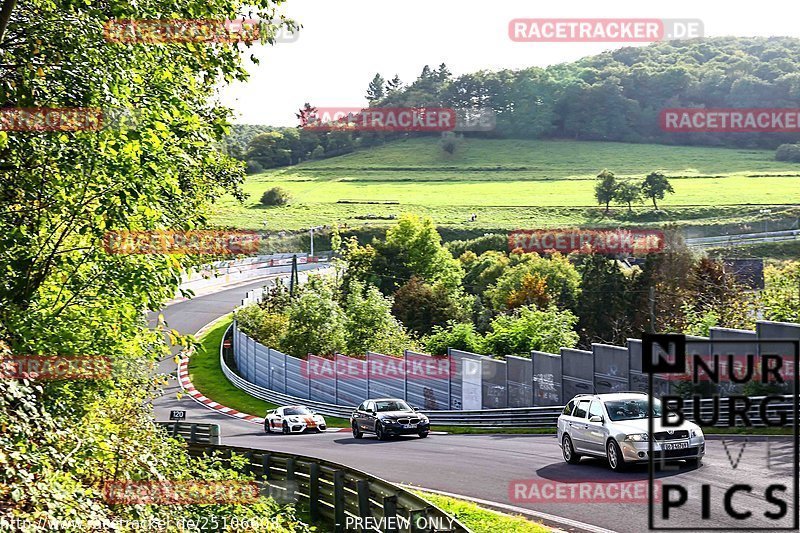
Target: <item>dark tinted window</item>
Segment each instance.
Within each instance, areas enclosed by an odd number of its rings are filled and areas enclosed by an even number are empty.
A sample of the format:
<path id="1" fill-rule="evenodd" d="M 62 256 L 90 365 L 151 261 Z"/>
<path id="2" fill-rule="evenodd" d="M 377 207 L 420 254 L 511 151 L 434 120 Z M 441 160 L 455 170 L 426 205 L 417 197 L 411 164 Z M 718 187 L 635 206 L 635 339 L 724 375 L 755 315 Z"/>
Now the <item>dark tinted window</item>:
<path id="1" fill-rule="evenodd" d="M 573 416 L 580 418 L 586 418 L 589 406 L 590 400 L 581 400 L 578 404 Z"/>
<path id="2" fill-rule="evenodd" d="M 565 407 L 562 413 L 562 414 L 567 415 L 571 415 L 573 409 L 575 405 L 575 400 L 571 400 Z"/>

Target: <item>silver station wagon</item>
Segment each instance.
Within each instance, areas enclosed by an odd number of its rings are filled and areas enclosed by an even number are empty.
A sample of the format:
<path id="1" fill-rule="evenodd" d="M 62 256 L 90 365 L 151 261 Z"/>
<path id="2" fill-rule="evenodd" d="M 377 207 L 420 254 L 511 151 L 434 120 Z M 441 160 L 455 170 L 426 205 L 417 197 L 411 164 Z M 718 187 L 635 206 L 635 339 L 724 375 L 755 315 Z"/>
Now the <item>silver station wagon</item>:
<path id="1" fill-rule="evenodd" d="M 676 426 L 665 427 L 661 423 L 662 408 L 660 400 L 654 398 L 652 402 L 653 413 L 648 414 L 649 397 L 644 393 L 628 392 L 630 393 L 590 394 L 578 395 L 567 404 L 558 419 L 557 436 L 565 461 L 571 464 L 577 464 L 583 456 L 606 458 L 610 467 L 617 471 L 625 470 L 626 465 L 648 461 L 649 439 L 653 439 L 654 459 L 668 461 L 684 460 L 694 467 L 699 467 L 705 452 L 705 440 L 701 427 L 687 420 Z M 648 420 L 652 415 L 654 430 L 652 436 L 648 432 Z"/>

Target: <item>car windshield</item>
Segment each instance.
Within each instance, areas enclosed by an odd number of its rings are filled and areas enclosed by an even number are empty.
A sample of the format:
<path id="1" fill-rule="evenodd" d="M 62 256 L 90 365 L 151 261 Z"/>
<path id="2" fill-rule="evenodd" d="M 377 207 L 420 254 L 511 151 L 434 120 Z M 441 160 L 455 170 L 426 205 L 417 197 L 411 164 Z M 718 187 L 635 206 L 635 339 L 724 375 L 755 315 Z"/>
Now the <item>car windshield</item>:
<path id="1" fill-rule="evenodd" d="M 609 418 L 613 421 L 618 421 L 640 419 L 647 417 L 649 399 L 628 399 L 626 400 L 606 401 L 605 405 Z M 653 399 L 653 416 L 660 417 L 662 412 L 661 403 L 658 399 Z"/>
<path id="2" fill-rule="evenodd" d="M 284 416 L 301 415 L 311 415 L 312 413 L 310 410 L 304 407 L 288 407 L 284 409 Z"/>
<path id="3" fill-rule="evenodd" d="M 379 412 L 402 411 L 412 411 L 408 404 L 401 400 L 392 400 L 388 401 L 376 401 L 376 411 Z"/>

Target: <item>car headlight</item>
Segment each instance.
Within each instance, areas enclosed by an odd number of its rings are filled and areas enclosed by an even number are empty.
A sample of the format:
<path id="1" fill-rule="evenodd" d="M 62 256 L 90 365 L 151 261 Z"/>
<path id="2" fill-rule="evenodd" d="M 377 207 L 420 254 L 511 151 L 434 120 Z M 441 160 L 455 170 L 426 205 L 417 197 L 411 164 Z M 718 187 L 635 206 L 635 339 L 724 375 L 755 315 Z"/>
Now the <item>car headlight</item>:
<path id="1" fill-rule="evenodd" d="M 635 434 L 630 434 L 626 435 L 625 440 L 627 441 L 640 442 L 644 442 L 649 441 L 649 435 L 646 433 L 639 433 Z"/>
<path id="2" fill-rule="evenodd" d="M 691 429 L 690 431 L 690 435 L 692 438 L 697 437 L 704 437 L 704 435 L 701 429 L 697 428 L 698 429 Z"/>

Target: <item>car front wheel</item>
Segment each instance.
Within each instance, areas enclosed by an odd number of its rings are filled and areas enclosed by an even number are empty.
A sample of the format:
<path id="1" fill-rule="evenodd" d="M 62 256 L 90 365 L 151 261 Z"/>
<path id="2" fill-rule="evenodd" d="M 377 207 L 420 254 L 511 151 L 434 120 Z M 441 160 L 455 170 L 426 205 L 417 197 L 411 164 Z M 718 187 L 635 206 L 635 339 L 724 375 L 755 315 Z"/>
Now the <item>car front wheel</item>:
<path id="1" fill-rule="evenodd" d="M 282 431 L 284 435 L 289 434 L 290 432 L 289 426 L 287 422 L 283 422 L 283 427 Z"/>
<path id="2" fill-rule="evenodd" d="M 419 432 L 419 437 L 422 438 L 426 438 L 428 436 L 429 432 L 427 431 L 423 431 Z"/>
<path id="3" fill-rule="evenodd" d="M 354 438 L 357 439 L 361 439 L 363 435 L 363 434 L 358 427 L 357 423 L 353 422 L 352 427 L 352 433 Z"/>
<path id="4" fill-rule="evenodd" d="M 580 455 L 575 452 L 572 442 L 569 436 L 565 435 L 563 439 L 562 446 L 562 450 L 563 456 L 566 462 L 570 464 L 577 464 L 580 460 Z"/>
<path id="5" fill-rule="evenodd" d="M 380 440 L 386 440 L 387 437 L 381 423 L 380 422 L 376 422 L 375 429 L 376 435 L 379 441 Z"/>
<path id="6" fill-rule="evenodd" d="M 608 441 L 607 448 L 607 459 L 611 469 L 618 472 L 625 470 L 625 462 L 620 447 L 614 439 Z"/>

